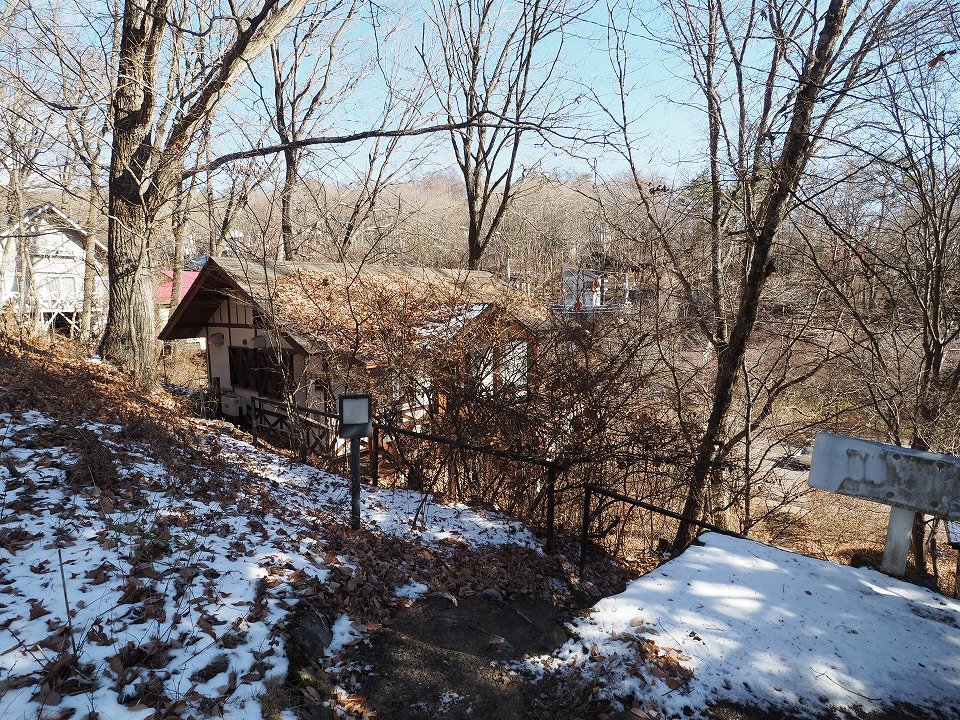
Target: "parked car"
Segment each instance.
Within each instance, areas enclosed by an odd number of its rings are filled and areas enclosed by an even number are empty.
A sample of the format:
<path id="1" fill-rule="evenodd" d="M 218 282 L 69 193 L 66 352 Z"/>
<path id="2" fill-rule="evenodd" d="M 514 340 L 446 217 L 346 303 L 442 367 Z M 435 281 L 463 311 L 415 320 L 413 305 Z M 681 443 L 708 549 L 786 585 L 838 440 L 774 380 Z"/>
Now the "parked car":
<path id="1" fill-rule="evenodd" d="M 793 465 L 800 468 L 809 470 L 811 468 L 814 446 L 814 441 L 812 440 L 807 443 L 790 458 Z"/>

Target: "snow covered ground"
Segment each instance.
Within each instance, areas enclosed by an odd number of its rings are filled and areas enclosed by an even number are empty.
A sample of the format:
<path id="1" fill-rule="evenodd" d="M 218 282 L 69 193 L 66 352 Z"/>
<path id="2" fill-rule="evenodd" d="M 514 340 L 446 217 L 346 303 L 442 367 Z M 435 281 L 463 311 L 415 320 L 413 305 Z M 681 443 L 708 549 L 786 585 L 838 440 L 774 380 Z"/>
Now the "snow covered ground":
<path id="1" fill-rule="evenodd" d="M 59 425 L 41 413 L 0 414 L 0 719 L 51 718 L 147 720 L 160 705 L 172 713 L 258 719 L 262 714 L 257 698 L 287 674 L 283 623 L 305 579 L 329 586 L 358 560 L 331 544 L 330 523 L 346 524 L 350 492 L 345 479 L 258 449 L 197 420 L 193 433 L 209 463 L 185 474 L 176 465 L 180 450 L 130 440 L 120 426 L 88 423 L 79 428 Z M 960 718 L 960 603 L 872 571 L 839 566 L 759 544 L 710 534 L 697 546 L 600 603 L 574 627 L 578 636 L 551 655 L 527 663 L 534 671 L 574 669 L 599 680 L 609 696 L 652 717 L 696 715 L 718 699 L 820 713 L 830 706 L 872 709 L 903 701 Z M 365 526 L 412 542 L 417 552 L 458 546 L 518 545 L 540 551 L 537 541 L 521 524 L 461 507 L 436 505 L 417 492 L 365 489 L 361 500 Z M 403 577 L 404 571 L 387 585 L 391 596 L 410 602 L 428 591 L 429 577 Z M 343 614 L 333 624 L 331 654 L 360 637 L 365 629 Z M 108 471 L 116 476 L 91 478 L 83 473 Z"/>
<path id="2" fill-rule="evenodd" d="M 823 713 L 827 707 L 877 709 L 899 701 L 942 712 L 944 717 L 960 717 L 960 602 L 873 571 L 832 564 L 750 541 L 710 534 L 703 536 L 704 546 L 691 547 L 677 558 L 630 584 L 624 593 L 601 600 L 574 628 L 579 638 L 566 643 L 552 658 L 541 658 L 533 664 L 551 667 L 575 666 L 603 678 L 607 692 L 629 705 L 683 717 L 685 707 L 698 713 L 710 703 L 722 699 L 757 706 L 774 706 Z"/>
<path id="3" fill-rule="evenodd" d="M 162 704 L 169 712 L 256 720 L 262 715 L 257 697 L 287 673 L 281 622 L 295 601 L 294 585 L 308 577 L 323 583 L 332 564 L 349 567 L 351 559 L 328 552 L 324 542 L 324 522 L 347 517 L 350 491 L 344 479 L 257 449 L 198 423 L 203 453 L 216 462 L 209 468 L 197 468 L 191 481 L 175 474 L 149 445 L 125 439 L 122 427 L 88 423 L 80 429 L 61 426 L 37 412 L 0 415 L 0 719 L 71 717 L 123 720 L 148 718 Z M 362 510 L 365 525 L 433 547 L 452 540 L 474 546 L 508 543 L 537 547 L 536 541 L 520 524 L 477 513 L 464 506 L 437 506 L 413 491 L 363 491 Z M 358 634 L 344 615 L 333 624 L 333 652 Z M 91 457 L 77 457 L 86 447 L 109 457 L 107 464 L 91 471 Z M 422 587 L 398 587 L 399 594 L 415 597 Z M 83 473 L 107 471 L 115 477 L 88 478 Z"/>

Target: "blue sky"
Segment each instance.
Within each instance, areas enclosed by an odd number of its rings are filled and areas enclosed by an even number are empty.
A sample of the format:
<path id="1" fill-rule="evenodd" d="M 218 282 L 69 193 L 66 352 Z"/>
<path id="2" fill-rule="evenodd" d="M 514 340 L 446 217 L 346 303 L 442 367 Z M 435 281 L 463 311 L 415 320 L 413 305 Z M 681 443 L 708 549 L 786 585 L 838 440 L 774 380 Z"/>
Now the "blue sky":
<path id="1" fill-rule="evenodd" d="M 631 117 L 630 137 L 640 170 L 676 183 L 699 173 L 703 167 L 702 114 L 697 108 L 703 102 L 697 91 L 682 77 L 686 67 L 682 59 L 667 53 L 661 43 L 646 36 L 648 32 L 639 27 L 627 37 L 630 67 L 628 110 Z M 584 95 L 584 99 L 576 106 L 578 121 L 589 133 L 598 133 L 610 123 L 588 97 L 592 93 L 613 108 L 619 104 L 618 90 L 608 53 L 607 6 L 600 4 L 584 20 L 573 26 L 563 40 L 562 65 L 553 82 L 569 96 Z M 389 44 L 383 66 L 415 81 L 424 71 L 416 50 L 425 41 L 428 48 L 436 41 L 422 13 L 401 4 L 380 18 L 378 33 L 392 26 L 399 28 Z M 526 167 L 537 165 L 545 170 L 571 175 L 591 172 L 593 159 L 599 175 L 609 177 L 623 173 L 627 167 L 615 151 L 595 146 L 581 148 L 573 157 L 565 151 L 569 145 L 552 148 L 533 142 L 533 137 L 521 156 L 521 163 Z M 334 133 L 366 129 L 383 102 L 383 79 L 374 72 L 330 119 Z M 416 172 L 443 170 L 455 167 L 448 137 L 441 135 L 432 139 L 427 161 Z M 374 41 L 367 22 L 354 41 L 369 50 Z M 366 145 L 351 146 L 349 154 L 361 165 L 365 162 Z M 644 20 L 663 19 L 662 11 L 650 6 L 643 16 Z M 346 147 L 323 150 L 316 155 L 344 154 Z M 350 172 L 329 168 L 332 173 L 346 179 Z M 668 32 L 667 27 L 652 32 Z"/>
<path id="2" fill-rule="evenodd" d="M 635 18 L 624 34 L 629 68 L 627 110 L 630 120 L 630 139 L 640 168 L 669 180 L 698 173 L 702 169 L 704 117 L 700 109 L 703 98 L 685 76 L 688 71 L 686 64 L 655 38 L 671 38 L 672 30 L 665 22 L 662 10 L 647 1 L 636 10 L 648 28 L 643 28 Z M 568 38 L 566 59 L 570 67 L 581 72 L 584 86 L 591 88 L 603 102 L 615 109 L 619 101 L 619 91 L 609 51 L 607 6 L 600 4 L 577 26 L 582 36 Z M 600 157 L 611 168 L 622 163 L 610 152 Z M 615 11 L 622 25 L 625 10 Z"/>

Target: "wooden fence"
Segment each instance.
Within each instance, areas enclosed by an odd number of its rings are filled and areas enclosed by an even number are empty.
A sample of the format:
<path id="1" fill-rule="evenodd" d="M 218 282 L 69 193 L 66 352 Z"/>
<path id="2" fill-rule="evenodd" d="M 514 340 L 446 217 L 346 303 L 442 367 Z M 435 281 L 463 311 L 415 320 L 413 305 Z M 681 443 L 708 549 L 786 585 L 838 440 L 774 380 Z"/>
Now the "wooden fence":
<path id="1" fill-rule="evenodd" d="M 298 450 L 302 456 L 314 455 L 328 456 L 336 446 L 336 416 L 331 414 L 300 406 L 294 406 L 292 418 L 287 405 L 282 402 L 254 396 L 252 400 L 251 415 L 252 433 L 256 439 L 259 435 L 272 435 L 284 439 L 289 446 Z"/>

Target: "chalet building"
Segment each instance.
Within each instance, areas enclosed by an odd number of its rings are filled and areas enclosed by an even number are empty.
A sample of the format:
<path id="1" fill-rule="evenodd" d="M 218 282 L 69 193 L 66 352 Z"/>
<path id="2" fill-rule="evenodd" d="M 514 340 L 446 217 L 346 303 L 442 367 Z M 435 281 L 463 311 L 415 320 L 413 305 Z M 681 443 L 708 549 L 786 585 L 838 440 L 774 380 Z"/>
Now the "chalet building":
<path id="1" fill-rule="evenodd" d="M 89 233 L 52 204 L 47 203 L 28 210 L 19 222 L 0 231 L 0 307 L 14 303 L 19 311 L 34 313 L 47 326 L 66 326 L 78 330 L 83 306 L 83 291 L 86 266 L 85 245 Z M 96 275 L 94 297 L 94 312 L 101 316 L 106 304 L 106 246 L 95 240 L 94 268 Z"/>
<path id="2" fill-rule="evenodd" d="M 644 267 L 619 260 L 599 251 L 589 255 L 588 266 L 567 266 L 562 269 L 558 285 L 560 297 L 550 308 L 553 313 L 559 315 L 587 315 L 637 310 L 649 292 L 643 288 Z"/>
<path id="3" fill-rule="evenodd" d="M 324 413 L 336 412 L 336 399 L 344 392 L 369 392 L 375 396 L 381 413 L 392 410 L 397 421 L 417 422 L 428 412 L 454 412 L 470 402 L 505 396 L 521 401 L 526 396 L 533 349 L 530 313 L 510 287 L 488 272 L 369 265 L 280 262 L 265 264 L 218 257 L 207 261 L 159 335 L 161 340 L 205 338 L 209 382 L 218 394 L 221 411 L 227 417 L 257 425 L 294 407 L 304 417 L 323 423 Z"/>
<path id="4" fill-rule="evenodd" d="M 711 326 L 713 312 L 708 292 L 698 287 L 684 288 L 673 272 L 661 272 L 649 264 L 635 264 L 614 258 L 601 252 L 593 252 L 586 260 L 590 266 L 568 266 L 563 268 L 556 286 L 560 296 L 549 306 L 554 319 L 574 334 L 580 326 L 589 329 L 601 323 L 618 323 L 628 314 L 656 321 L 661 328 L 672 328 L 677 340 L 668 351 L 674 353 L 675 359 L 695 370 L 702 370 L 714 359 L 714 351 L 698 325 L 704 318 Z M 664 353 L 664 347 L 656 348 L 657 355 Z"/>

